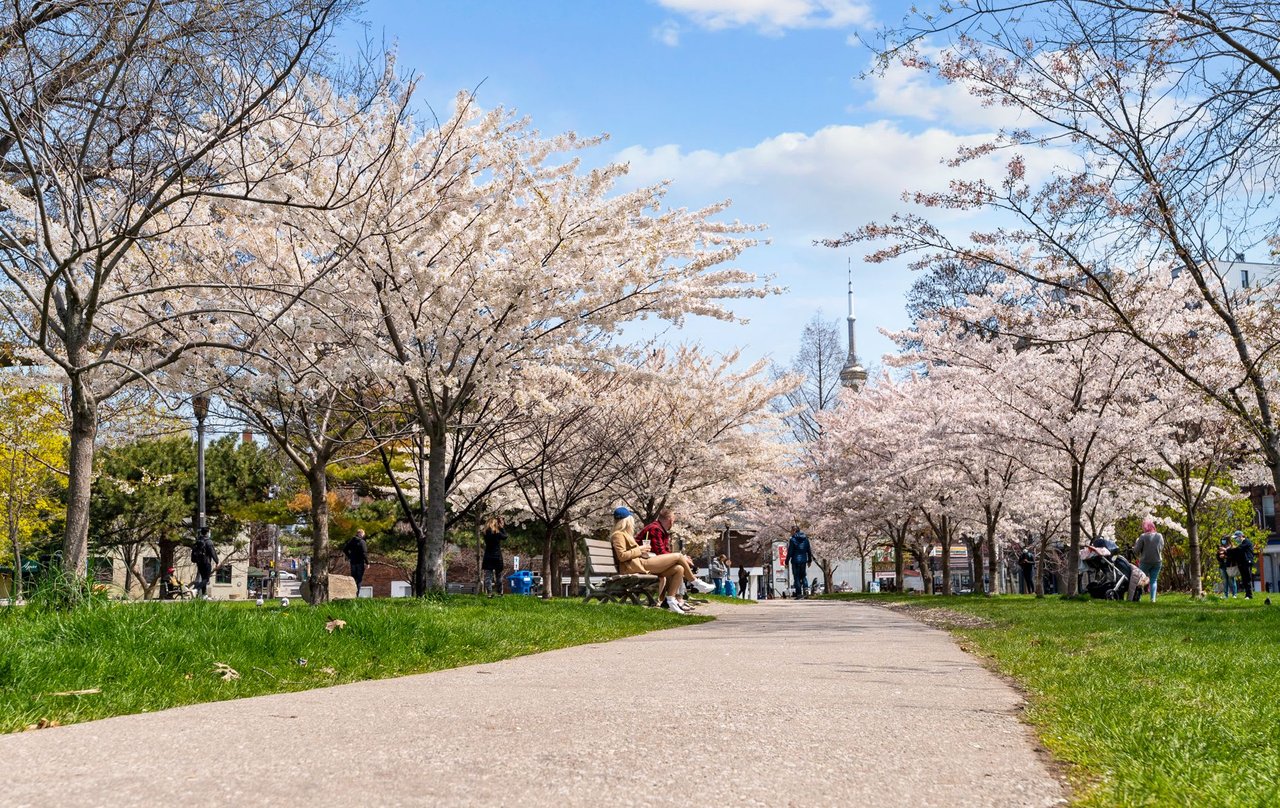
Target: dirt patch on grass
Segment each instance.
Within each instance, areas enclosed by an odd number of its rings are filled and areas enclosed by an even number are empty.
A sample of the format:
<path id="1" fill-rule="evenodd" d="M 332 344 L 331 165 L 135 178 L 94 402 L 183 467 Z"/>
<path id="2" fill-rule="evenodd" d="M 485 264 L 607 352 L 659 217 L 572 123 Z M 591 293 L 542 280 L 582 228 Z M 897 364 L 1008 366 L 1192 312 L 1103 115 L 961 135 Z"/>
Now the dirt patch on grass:
<path id="1" fill-rule="evenodd" d="M 994 622 L 986 618 L 943 607 L 936 607 L 904 602 L 888 602 L 879 605 L 887 608 L 906 613 L 913 618 L 928 625 L 940 628 L 992 628 L 996 626 Z"/>

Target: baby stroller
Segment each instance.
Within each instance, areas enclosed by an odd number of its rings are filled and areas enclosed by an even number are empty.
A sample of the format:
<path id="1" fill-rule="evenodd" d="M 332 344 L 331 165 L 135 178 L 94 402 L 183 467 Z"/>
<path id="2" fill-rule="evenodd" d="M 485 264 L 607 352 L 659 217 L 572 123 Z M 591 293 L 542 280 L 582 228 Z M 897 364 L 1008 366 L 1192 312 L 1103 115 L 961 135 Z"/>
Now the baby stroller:
<path id="1" fill-rule="evenodd" d="M 1118 546 L 1104 538 L 1097 538 L 1088 546 L 1081 548 L 1079 555 L 1081 562 L 1086 566 L 1087 580 L 1085 589 L 1093 599 L 1123 600 L 1130 587 L 1130 576 L 1136 572 L 1131 564 L 1119 552 Z"/>

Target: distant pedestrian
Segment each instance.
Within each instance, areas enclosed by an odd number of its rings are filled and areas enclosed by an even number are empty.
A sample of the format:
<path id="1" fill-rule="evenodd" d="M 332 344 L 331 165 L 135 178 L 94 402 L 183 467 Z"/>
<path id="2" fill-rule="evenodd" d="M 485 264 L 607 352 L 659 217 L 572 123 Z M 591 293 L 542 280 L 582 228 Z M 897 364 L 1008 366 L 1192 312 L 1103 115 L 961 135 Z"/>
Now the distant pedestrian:
<path id="1" fill-rule="evenodd" d="M 176 575 L 175 567 L 168 567 L 165 577 L 161 580 L 161 600 L 168 600 L 180 597 L 183 586 Z"/>
<path id="2" fill-rule="evenodd" d="M 787 558 L 791 568 L 793 587 L 793 598 L 804 598 L 807 579 L 807 568 L 812 562 L 812 552 L 809 539 L 799 526 L 795 526 L 788 543 L 787 552 Z"/>
<path id="3" fill-rule="evenodd" d="M 710 575 L 717 594 L 727 594 L 729 575 L 729 570 L 726 556 L 722 554 L 712 559 L 710 566 Z"/>
<path id="4" fill-rule="evenodd" d="M 750 574 L 746 567 L 740 567 L 738 573 L 738 588 L 740 597 L 744 599 L 750 599 L 748 591 L 750 580 Z"/>
<path id="5" fill-rule="evenodd" d="M 502 545 L 508 537 L 505 531 L 504 521 L 501 516 L 495 516 L 487 521 L 482 532 L 482 536 L 484 543 L 484 552 L 482 564 L 482 569 L 484 577 L 484 588 L 489 597 L 502 596 L 502 574 L 505 565 L 502 550 Z"/>
<path id="6" fill-rule="evenodd" d="M 1162 565 L 1162 554 L 1164 543 L 1164 538 L 1156 529 L 1154 521 L 1149 518 L 1143 521 L 1143 531 L 1134 546 L 1134 553 L 1138 557 L 1139 567 L 1150 579 L 1150 600 L 1154 603 L 1157 597 L 1158 578 Z"/>
<path id="7" fill-rule="evenodd" d="M 1235 565 L 1233 549 L 1235 548 L 1233 537 L 1226 537 L 1222 538 L 1216 552 L 1221 576 L 1223 589 L 1222 593 L 1224 598 L 1234 598 L 1237 594 L 1237 578 L 1239 571 Z"/>
<path id="8" fill-rule="evenodd" d="M 1020 588 L 1021 594 L 1035 594 L 1035 555 L 1032 547 L 1028 546 L 1023 548 L 1018 558 L 1018 562 L 1020 570 Z"/>
<path id="9" fill-rule="evenodd" d="M 1255 558 L 1253 542 L 1241 531 L 1236 531 L 1234 535 L 1236 544 L 1232 551 L 1232 556 L 1239 571 L 1239 586 L 1246 598 L 1252 599 L 1253 583 L 1253 566 Z"/>
<path id="10" fill-rule="evenodd" d="M 198 536 L 191 550 L 191 559 L 197 570 L 197 576 L 195 586 L 202 598 L 209 599 L 208 588 L 213 571 L 219 560 L 215 547 L 210 537 L 209 528 L 199 528 Z"/>
<path id="11" fill-rule="evenodd" d="M 368 560 L 368 550 L 365 531 L 358 528 L 355 533 L 345 544 L 342 550 L 349 563 L 351 574 L 355 583 L 356 595 L 358 599 Z"/>

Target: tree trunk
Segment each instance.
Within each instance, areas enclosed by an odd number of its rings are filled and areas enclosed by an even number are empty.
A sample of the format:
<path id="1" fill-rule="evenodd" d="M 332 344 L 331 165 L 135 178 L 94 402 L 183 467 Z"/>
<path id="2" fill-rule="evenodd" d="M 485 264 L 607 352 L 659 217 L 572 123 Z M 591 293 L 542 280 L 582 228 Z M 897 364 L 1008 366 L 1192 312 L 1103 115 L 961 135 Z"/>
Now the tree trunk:
<path id="1" fill-rule="evenodd" d="M 920 572 L 924 589 L 924 594 L 934 595 L 933 574 L 931 566 L 929 562 L 929 553 L 913 551 L 912 553 L 916 558 Z"/>
<path id="2" fill-rule="evenodd" d="M 1083 526 L 1084 495 L 1083 488 L 1083 469 L 1073 460 L 1071 468 L 1070 511 L 1070 527 L 1068 556 L 1064 561 L 1062 576 L 1065 586 L 1065 595 L 1069 597 L 1077 594 L 1078 576 L 1076 570 L 1078 562 Z"/>
<path id="3" fill-rule="evenodd" d="M 1198 599 L 1204 596 L 1202 576 L 1201 551 L 1198 533 L 1198 520 L 1192 508 L 1187 514 L 1188 542 L 1190 589 L 1193 597 Z"/>
<path id="4" fill-rule="evenodd" d="M 162 580 L 167 580 L 167 572 L 170 567 L 176 567 L 176 553 L 177 543 L 167 538 L 161 538 L 157 540 L 157 544 L 159 555 L 159 573 Z M 163 598 L 167 587 L 163 585 L 159 587 L 162 599 Z"/>
<path id="5" fill-rule="evenodd" d="M 308 602 L 315 605 L 329 601 L 329 563 L 328 556 L 329 534 L 329 507 L 327 499 L 327 476 L 324 462 L 318 462 L 307 475 L 311 499 L 310 508 L 310 517 L 312 529 L 312 549 L 311 572 L 308 584 Z"/>
<path id="6" fill-rule="evenodd" d="M 477 506 L 475 517 L 476 561 L 477 562 L 476 579 L 476 594 L 484 594 L 484 586 L 485 572 L 483 569 L 483 552 L 484 548 L 483 531 L 483 519 L 484 511 L 483 507 Z"/>
<path id="7" fill-rule="evenodd" d="M 23 559 L 21 552 L 21 548 L 16 531 L 11 534 L 14 562 L 13 566 L 14 570 L 12 578 L 12 590 L 10 593 L 10 604 L 15 605 L 22 600 L 23 587 L 22 568 Z"/>
<path id="8" fill-rule="evenodd" d="M 987 591 L 987 596 L 995 596 L 1001 593 L 1000 579 L 998 574 L 999 570 L 998 555 L 996 541 L 996 525 L 992 523 L 987 525 L 987 559 L 988 575 L 990 582 Z"/>
<path id="9" fill-rule="evenodd" d="M 905 592 L 905 539 L 899 539 L 894 541 L 893 548 L 894 552 L 895 574 L 895 581 L 898 592 Z"/>
<path id="10" fill-rule="evenodd" d="M 819 559 L 818 565 L 824 576 L 824 591 L 829 593 L 832 589 L 834 573 L 837 568 L 838 570 L 838 565 L 833 565 L 829 558 L 825 560 Z"/>
<path id="11" fill-rule="evenodd" d="M 569 545 L 570 585 L 571 596 L 576 597 L 579 593 L 579 581 L 578 556 L 577 552 L 578 546 L 574 537 L 572 536 L 570 528 L 566 527 L 566 532 L 568 535 Z"/>
<path id="12" fill-rule="evenodd" d="M 983 544 L 981 539 L 976 540 L 971 539 L 967 540 L 970 557 L 970 573 L 975 592 L 985 592 L 985 587 L 983 584 Z"/>
<path id="13" fill-rule="evenodd" d="M 417 594 L 422 595 L 429 591 L 443 591 L 445 587 L 445 576 L 444 559 L 447 497 L 446 484 L 447 458 L 447 436 L 442 424 L 431 424 L 428 437 L 426 525 L 420 540 L 414 586 Z"/>
<path id="14" fill-rule="evenodd" d="M 544 587 L 551 586 L 553 593 L 553 598 L 558 593 L 562 591 L 561 558 L 561 550 L 559 542 L 552 542 L 552 549 L 551 572 L 551 578 L 544 578 Z"/>
<path id="15" fill-rule="evenodd" d="M 943 516 L 940 522 L 942 535 L 938 537 L 942 546 L 942 594 L 947 595 L 952 595 L 951 566 L 951 531 L 949 517 Z"/>
<path id="16" fill-rule="evenodd" d="M 545 532 L 542 558 L 541 573 L 543 581 L 543 586 L 542 599 L 547 600 L 554 598 L 551 574 L 552 566 L 553 530 L 549 525 Z"/>
<path id="17" fill-rule="evenodd" d="M 97 427 L 96 403 L 80 376 L 72 376 L 71 383 L 69 450 L 69 464 L 66 518 L 63 549 L 63 566 L 65 571 L 77 580 L 85 580 L 87 573 L 89 516 L 94 453 Z"/>

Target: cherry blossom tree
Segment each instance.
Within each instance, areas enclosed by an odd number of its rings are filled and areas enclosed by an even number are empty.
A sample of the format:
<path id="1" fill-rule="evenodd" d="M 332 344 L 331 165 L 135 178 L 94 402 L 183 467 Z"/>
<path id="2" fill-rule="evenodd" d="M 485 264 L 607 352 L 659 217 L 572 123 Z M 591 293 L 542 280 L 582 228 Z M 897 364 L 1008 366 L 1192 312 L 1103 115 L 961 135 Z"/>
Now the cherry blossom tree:
<path id="1" fill-rule="evenodd" d="M 726 206 L 661 212 L 662 186 L 614 194 L 614 184 L 627 168 L 619 164 L 583 173 L 574 153 L 587 144 L 572 135 L 544 139 L 500 109 L 482 114 L 463 96 L 449 122 L 426 136 L 435 144 L 429 159 L 402 167 L 415 189 L 395 213 L 422 222 L 416 229 L 397 228 L 375 245 L 360 248 L 359 261 L 379 326 L 369 347 L 383 378 L 397 379 L 424 435 L 427 462 L 424 523 L 418 525 L 419 562 L 414 574 L 417 592 L 444 586 L 443 552 L 450 492 L 461 481 L 447 477 L 451 443 L 472 427 L 475 408 L 490 396 L 519 395 L 523 368 L 535 364 L 582 368 L 611 353 L 612 339 L 624 324 L 647 316 L 678 322 L 691 315 L 732 318 L 723 301 L 768 293 L 749 273 L 720 267 L 754 243 L 743 225 L 716 221 Z M 433 180 L 419 183 L 413 172 L 431 172 Z"/>
<path id="2" fill-rule="evenodd" d="M 648 521 L 669 504 L 678 508 L 683 526 L 695 532 L 715 532 L 724 518 L 758 500 L 771 475 L 788 461 L 788 450 L 779 440 L 784 424 L 771 403 L 797 386 L 799 380 L 792 376 L 770 378 L 764 360 L 739 370 L 737 352 L 723 356 L 707 355 L 697 348 L 685 346 L 656 352 L 641 361 L 629 377 L 629 390 L 623 394 L 629 406 L 615 412 L 614 437 L 634 450 L 634 460 L 629 462 L 614 486 L 619 499 Z"/>
<path id="3" fill-rule="evenodd" d="M 1273 246 L 1278 222 L 1274 203 L 1280 146 L 1272 125 L 1280 66 L 1275 55 L 1275 9 L 1266 3 L 1215 0 L 1191 5 L 1094 1 L 1007 3 L 981 0 L 916 14 L 886 37 L 881 66 L 903 64 L 972 95 L 982 105 L 1015 113 L 1018 121 L 980 145 L 968 145 L 955 156 L 955 167 L 1005 154 L 1003 177 L 953 180 L 946 189 L 914 189 L 908 196 L 916 208 L 827 242 L 876 241 L 875 262 L 911 253 L 920 269 L 956 264 L 970 269 L 995 268 L 1095 305 L 1099 333 L 1121 334 L 1239 422 L 1257 445 L 1280 491 L 1280 432 L 1276 412 L 1277 285 L 1239 277 L 1244 252 Z M 992 213 L 993 226 L 961 236 L 936 223 L 934 215 Z M 1057 164 L 1047 176 L 1034 165 Z"/>

